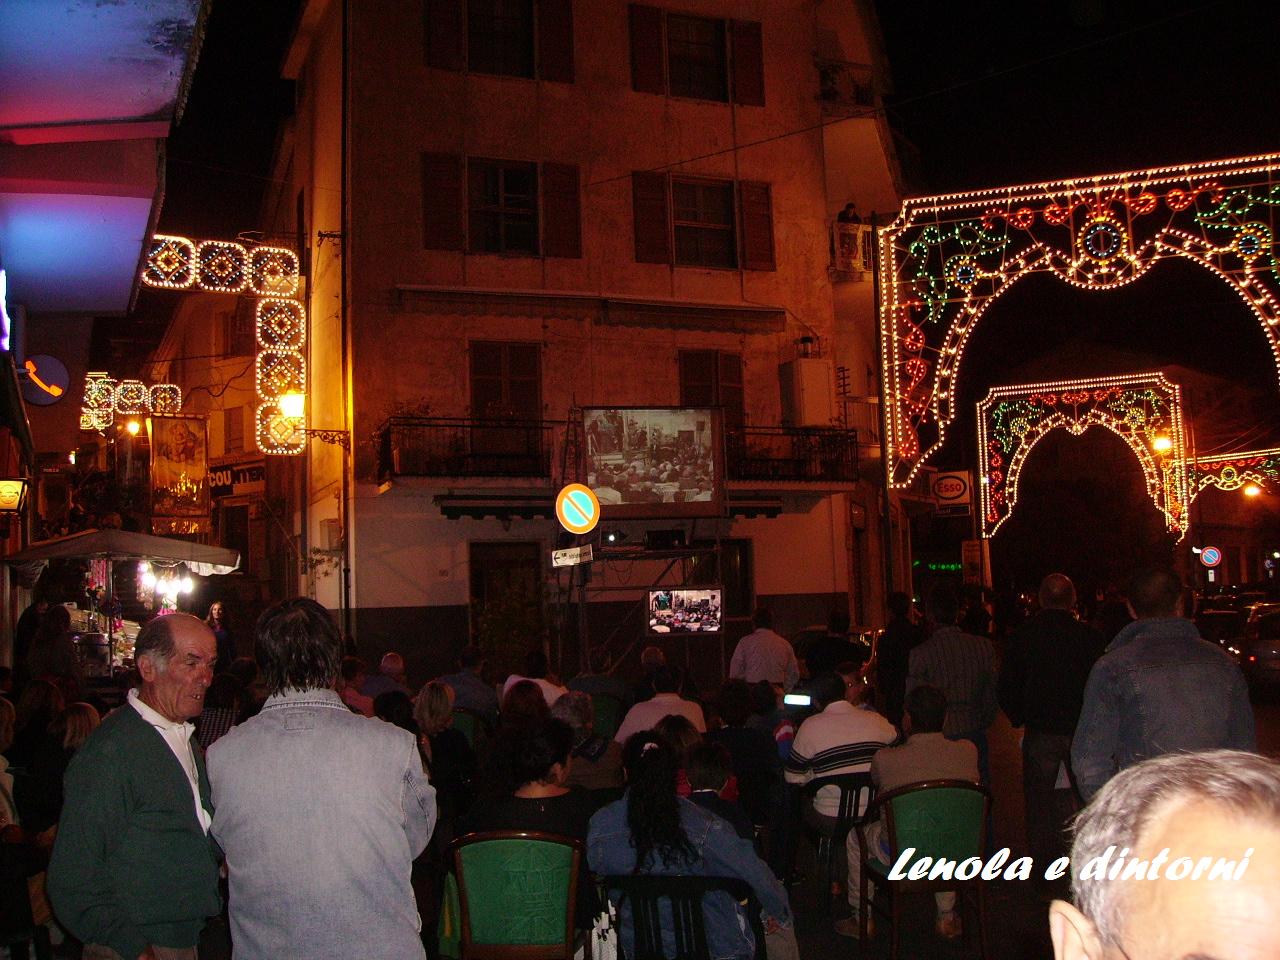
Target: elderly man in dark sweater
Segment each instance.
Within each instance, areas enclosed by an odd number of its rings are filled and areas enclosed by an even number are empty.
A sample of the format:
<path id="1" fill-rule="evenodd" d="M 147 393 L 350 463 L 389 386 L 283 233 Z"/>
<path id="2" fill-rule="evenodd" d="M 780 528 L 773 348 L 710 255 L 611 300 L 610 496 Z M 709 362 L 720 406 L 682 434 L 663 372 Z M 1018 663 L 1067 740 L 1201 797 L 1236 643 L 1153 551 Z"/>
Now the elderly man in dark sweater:
<path id="1" fill-rule="evenodd" d="M 200 714 L 216 658 L 216 637 L 201 620 L 183 613 L 155 618 L 140 631 L 134 650 L 142 686 L 129 694 L 128 703 L 109 716 L 77 752 L 66 773 L 66 800 L 48 873 L 48 889 L 59 921 L 85 943 L 84 960 L 195 960 L 197 943 L 207 918 L 219 913 L 218 858 L 208 833 L 213 811 L 202 751 L 193 741 L 191 718 Z"/>
<path id="2" fill-rule="evenodd" d="M 1069 769 L 1072 738 L 1081 709 L 1084 689 L 1091 669 L 1107 645 L 1102 633 L 1075 618 L 1076 592 L 1072 581 L 1063 574 L 1050 574 L 1041 583 L 1038 597 L 1041 610 L 1016 629 L 1007 643 L 998 684 L 999 703 L 1015 727 L 1026 726 L 1022 743 L 1026 836 L 1035 862 L 1046 865 L 1067 853 L 1065 827 L 1076 806 L 1068 781 L 1059 779 L 1060 770 Z"/>

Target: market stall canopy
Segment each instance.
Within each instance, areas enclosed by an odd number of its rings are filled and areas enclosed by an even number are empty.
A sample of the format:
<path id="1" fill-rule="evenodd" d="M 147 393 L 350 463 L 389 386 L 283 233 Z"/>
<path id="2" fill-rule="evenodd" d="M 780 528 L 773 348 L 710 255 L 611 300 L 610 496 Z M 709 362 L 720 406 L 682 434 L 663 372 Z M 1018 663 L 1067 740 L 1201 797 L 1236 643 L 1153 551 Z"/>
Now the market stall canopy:
<path id="1" fill-rule="evenodd" d="M 196 575 L 230 574 L 239 566 L 239 554 L 235 551 L 208 545 L 116 529 L 95 529 L 35 543 L 26 549 L 2 559 L 10 565 L 42 564 L 55 559 L 109 558 L 115 560 L 133 559 L 182 562 Z"/>

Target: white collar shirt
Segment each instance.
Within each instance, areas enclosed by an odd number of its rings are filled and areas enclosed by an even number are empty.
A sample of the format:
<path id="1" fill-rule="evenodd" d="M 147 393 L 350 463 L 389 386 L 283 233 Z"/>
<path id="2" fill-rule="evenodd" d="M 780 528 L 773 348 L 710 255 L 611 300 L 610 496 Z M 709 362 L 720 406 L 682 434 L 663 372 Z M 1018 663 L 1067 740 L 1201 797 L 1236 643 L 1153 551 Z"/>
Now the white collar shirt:
<path id="1" fill-rule="evenodd" d="M 192 788 L 195 811 L 202 828 L 207 835 L 211 824 L 211 815 L 204 807 L 200 794 L 197 766 L 191 742 L 194 727 L 193 723 L 171 721 L 139 699 L 137 690 L 130 690 L 127 696 L 128 702 L 146 722 L 153 726 L 162 737 L 180 764 Z"/>

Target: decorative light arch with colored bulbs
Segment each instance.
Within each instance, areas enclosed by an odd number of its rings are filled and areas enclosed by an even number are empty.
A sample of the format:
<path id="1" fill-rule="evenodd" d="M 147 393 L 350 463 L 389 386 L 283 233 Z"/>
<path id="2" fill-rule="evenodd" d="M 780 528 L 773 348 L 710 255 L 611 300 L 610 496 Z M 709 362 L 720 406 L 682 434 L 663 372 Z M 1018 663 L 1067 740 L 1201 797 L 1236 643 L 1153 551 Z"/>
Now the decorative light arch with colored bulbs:
<path id="1" fill-rule="evenodd" d="M 1164 516 L 1167 528 L 1181 538 L 1187 530 L 1190 496 L 1183 415 L 1180 387 L 1156 372 L 1120 376 L 995 387 L 977 405 L 982 536 L 991 538 L 1010 516 L 1017 501 L 1019 476 L 1028 456 L 1040 440 L 1057 428 L 1078 436 L 1096 426 L 1112 431 L 1132 449 L 1142 467 L 1147 493 Z"/>
<path id="2" fill-rule="evenodd" d="M 1049 273 L 1077 287 L 1093 291 L 1113 290 L 1141 278 L 1160 260 L 1179 256 L 1201 265 L 1230 285 L 1263 326 L 1280 376 L 1280 264 L 1275 247 L 1280 209 L 1280 153 L 1251 157 L 1080 178 L 907 200 L 895 222 L 879 231 L 880 318 L 887 478 L 890 486 L 905 487 L 942 443 L 957 412 L 957 378 L 968 338 L 990 306 L 1016 282 L 1031 273 Z"/>
<path id="3" fill-rule="evenodd" d="M 255 415 L 255 443 L 264 454 L 300 455 L 306 448 L 306 417 L 287 415 L 280 404 L 286 395 L 305 396 L 307 391 L 306 351 L 307 325 L 305 305 L 295 297 L 300 285 L 299 255 L 293 250 L 270 246 L 247 246 L 231 241 L 193 241 L 181 236 L 153 235 L 141 276 L 144 285 L 169 290 L 188 290 L 260 297 L 255 306 L 255 387 L 258 400 Z"/>
<path id="4" fill-rule="evenodd" d="M 1191 500 L 1210 487 L 1225 491 L 1246 490 L 1252 485 L 1263 491 L 1280 492 L 1280 447 L 1248 451 L 1196 458 L 1189 466 Z"/>

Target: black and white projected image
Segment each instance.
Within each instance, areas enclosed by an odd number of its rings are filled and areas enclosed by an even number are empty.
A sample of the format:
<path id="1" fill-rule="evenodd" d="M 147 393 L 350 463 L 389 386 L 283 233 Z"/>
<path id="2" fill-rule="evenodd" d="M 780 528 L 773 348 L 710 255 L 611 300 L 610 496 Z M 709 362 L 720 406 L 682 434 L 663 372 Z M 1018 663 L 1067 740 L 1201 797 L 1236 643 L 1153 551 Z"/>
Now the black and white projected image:
<path id="1" fill-rule="evenodd" d="M 587 483 L 600 501 L 605 517 L 648 516 L 711 515 L 719 512 L 722 504 L 721 457 L 715 412 L 709 409 L 638 408 L 594 408 L 584 410 Z"/>

